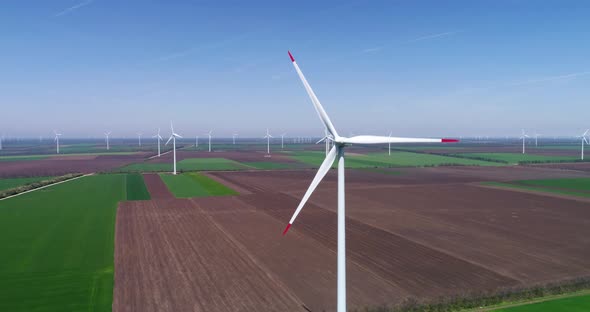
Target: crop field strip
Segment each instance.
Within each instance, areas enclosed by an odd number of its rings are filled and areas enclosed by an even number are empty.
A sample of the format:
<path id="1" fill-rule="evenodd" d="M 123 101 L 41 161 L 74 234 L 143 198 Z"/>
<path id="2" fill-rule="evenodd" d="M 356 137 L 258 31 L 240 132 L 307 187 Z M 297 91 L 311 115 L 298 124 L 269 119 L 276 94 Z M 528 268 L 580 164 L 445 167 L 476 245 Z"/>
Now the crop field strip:
<path id="1" fill-rule="evenodd" d="M 214 196 L 237 195 L 238 193 L 224 185 L 200 173 L 193 172 L 191 173 L 187 173 L 174 175 L 170 174 L 160 174 L 160 177 L 174 196 L 177 198 L 188 198 L 193 197 Z"/>
<path id="2" fill-rule="evenodd" d="M 590 295 L 581 295 L 579 296 L 574 296 L 539 302 L 528 304 L 517 305 L 517 306 L 492 310 L 495 312 L 585 312 L 590 311 Z"/>
<path id="3" fill-rule="evenodd" d="M 113 274 L 114 227 L 117 202 L 125 199 L 125 181 L 123 175 L 93 175 L 3 201 L 0 205 L 0 226 L 4 234 L 0 239 L 0 246 L 3 257 L 0 273 L 0 311 L 45 311 L 84 310 L 106 311 L 110 310 L 112 300 Z M 95 192 L 100 187 L 101 193 Z"/>
<path id="4" fill-rule="evenodd" d="M 144 182 L 143 176 L 138 173 L 126 174 L 126 200 L 150 200 L 150 195 Z"/>
<path id="5" fill-rule="evenodd" d="M 534 191 L 551 194 L 565 195 L 586 198 L 590 198 L 590 178 L 567 178 L 565 179 L 556 179 L 534 180 L 520 180 L 505 182 L 491 182 L 481 183 L 484 185 L 503 187 Z"/>
<path id="6" fill-rule="evenodd" d="M 0 191 L 9 189 L 41 181 L 50 179 L 53 177 L 47 176 L 43 176 L 45 177 L 40 177 L 20 178 L 16 178 L 0 179 Z"/>
<path id="7" fill-rule="evenodd" d="M 113 311 L 119 311 L 256 311 L 304 311 L 301 302 L 273 276 L 263 269 L 233 241 L 226 235 L 195 205 L 189 200 L 178 200 L 163 202 L 126 202 L 121 204 L 117 221 L 117 240 L 115 258 L 116 266 Z M 157 235 L 150 234 L 154 228 L 158 228 Z"/>

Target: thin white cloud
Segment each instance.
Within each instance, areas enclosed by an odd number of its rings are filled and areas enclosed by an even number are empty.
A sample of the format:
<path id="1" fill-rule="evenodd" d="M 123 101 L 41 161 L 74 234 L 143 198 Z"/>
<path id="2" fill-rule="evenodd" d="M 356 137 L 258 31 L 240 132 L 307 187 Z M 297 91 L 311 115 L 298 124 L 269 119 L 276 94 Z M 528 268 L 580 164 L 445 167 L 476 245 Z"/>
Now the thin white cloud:
<path id="1" fill-rule="evenodd" d="M 447 31 L 449 32 L 445 32 L 428 35 L 416 38 L 408 41 L 409 42 L 416 42 L 426 40 L 443 37 L 454 35 L 460 32 L 456 31 Z"/>
<path id="2" fill-rule="evenodd" d="M 362 52 L 365 53 L 372 53 L 380 51 L 383 48 L 379 47 L 374 47 L 372 48 L 368 48 L 363 50 Z"/>
<path id="3" fill-rule="evenodd" d="M 206 49 L 213 49 L 222 47 L 228 45 L 245 38 L 252 33 L 244 33 L 239 35 L 225 39 L 220 41 L 207 43 L 197 46 L 196 46 L 183 50 L 164 55 L 153 60 L 155 62 L 164 62 L 179 58 L 181 58 Z"/>
<path id="4" fill-rule="evenodd" d="M 580 77 L 581 76 L 589 75 L 590 71 L 586 71 L 584 72 L 580 72 L 561 75 L 545 77 L 544 78 L 522 81 L 509 84 L 507 85 L 512 86 L 518 86 L 532 84 L 551 81 L 561 80 Z"/>
<path id="5" fill-rule="evenodd" d="M 87 0 L 85 1 L 84 1 L 75 5 L 65 9 L 58 13 L 53 16 L 54 17 L 58 17 L 69 14 L 70 13 L 83 7 L 91 4 L 95 0 Z"/>

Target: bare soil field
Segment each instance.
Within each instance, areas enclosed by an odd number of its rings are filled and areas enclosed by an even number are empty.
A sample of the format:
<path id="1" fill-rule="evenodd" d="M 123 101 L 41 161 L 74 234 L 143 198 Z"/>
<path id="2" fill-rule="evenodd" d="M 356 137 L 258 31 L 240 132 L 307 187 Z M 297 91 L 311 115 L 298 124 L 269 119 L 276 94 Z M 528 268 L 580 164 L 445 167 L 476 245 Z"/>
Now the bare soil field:
<path id="1" fill-rule="evenodd" d="M 10 161 L 0 162 L 0 178 L 23 177 L 64 175 L 70 173 L 88 173 L 109 171 L 125 165 L 143 160 L 149 154 L 143 153 L 136 153 L 138 154 L 120 155 L 78 156 L 65 156 L 51 157 L 46 159 L 34 160 Z"/>
<path id="2" fill-rule="evenodd" d="M 211 152 L 211 153 L 204 151 L 182 151 L 177 151 L 177 161 L 179 161 L 190 158 L 224 158 L 240 162 L 272 162 L 279 163 L 298 164 L 298 162 L 281 153 L 275 153 L 271 154 L 271 157 L 265 157 L 266 153 L 257 151 L 227 151 Z M 168 153 L 158 158 L 154 158 L 149 161 L 151 163 L 166 163 L 171 162 L 173 157 L 172 153 Z"/>
<path id="3" fill-rule="evenodd" d="M 582 171 L 590 173 L 590 162 L 587 162 L 583 163 L 567 163 L 545 164 L 539 164 L 531 165 L 531 167 L 549 168 L 556 169 L 567 170 Z"/>
<path id="4" fill-rule="evenodd" d="M 391 174 L 362 170 L 347 170 L 347 260 L 348 302 L 351 309 L 397 303 L 410 296 L 422 299 L 433 299 L 440 296 L 562 280 L 590 274 L 590 211 L 588 203 L 556 197 L 482 187 L 477 182 L 528 179 L 590 176 L 585 172 L 533 166 L 517 167 L 451 167 L 391 169 L 401 174 Z M 304 306 L 312 311 L 335 310 L 336 297 L 336 174 L 331 171 L 320 185 L 286 236 L 281 233 L 314 175 L 315 170 L 295 170 L 291 171 L 213 172 L 207 174 L 217 180 L 244 190 L 239 196 L 208 197 L 179 200 L 162 197 L 151 201 L 121 203 L 117 219 L 114 311 L 304 311 Z M 152 197 L 163 184 L 157 175 L 144 175 Z"/>
<path id="5" fill-rule="evenodd" d="M 150 195 L 152 199 L 174 199 L 174 196 L 169 190 L 159 175 L 160 174 L 143 174 L 144 182 Z"/>

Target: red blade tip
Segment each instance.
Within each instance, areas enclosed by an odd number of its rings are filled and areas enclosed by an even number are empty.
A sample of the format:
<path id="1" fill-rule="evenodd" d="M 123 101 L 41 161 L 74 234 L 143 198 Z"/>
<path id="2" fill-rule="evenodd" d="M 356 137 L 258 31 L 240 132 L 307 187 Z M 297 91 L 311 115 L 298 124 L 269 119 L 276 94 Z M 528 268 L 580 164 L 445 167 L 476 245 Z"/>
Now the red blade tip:
<path id="1" fill-rule="evenodd" d="M 291 53 L 290 52 L 289 50 L 288 52 L 289 56 L 292 62 L 295 62 L 295 60 Z"/>
<path id="2" fill-rule="evenodd" d="M 286 227 L 284 231 L 283 230 L 283 235 L 285 235 L 290 228 L 291 226 L 290 222 Z"/>
<path id="3" fill-rule="evenodd" d="M 443 138 L 441 142 L 443 143 L 447 143 L 458 142 L 460 141 L 456 139 L 449 139 Z"/>

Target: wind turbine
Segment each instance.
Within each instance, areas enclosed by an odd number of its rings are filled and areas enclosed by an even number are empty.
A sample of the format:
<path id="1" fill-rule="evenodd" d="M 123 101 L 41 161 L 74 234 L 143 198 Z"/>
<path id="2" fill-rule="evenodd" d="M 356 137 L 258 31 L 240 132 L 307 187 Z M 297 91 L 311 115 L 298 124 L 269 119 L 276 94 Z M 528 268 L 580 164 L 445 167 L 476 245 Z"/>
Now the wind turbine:
<path id="1" fill-rule="evenodd" d="M 287 133 L 283 133 L 282 135 L 281 133 L 281 149 L 284 149 L 284 137 L 286 134 Z"/>
<path id="2" fill-rule="evenodd" d="M 329 145 L 331 140 L 332 142 L 332 136 L 328 134 L 328 132 L 325 128 L 325 135 L 323 138 L 316 142 L 316 144 L 323 142 L 321 141 L 325 142 L 325 154 L 328 155 L 329 151 Z"/>
<path id="3" fill-rule="evenodd" d="M 586 136 L 590 129 L 588 129 L 579 137 L 582 139 L 581 156 L 581 160 L 584 160 L 584 143 L 589 144 L 590 144 L 590 143 L 587 139 Z"/>
<path id="4" fill-rule="evenodd" d="M 163 138 L 161 137 L 160 132 L 160 128 L 158 128 L 158 131 L 156 135 L 152 136 L 152 138 L 156 138 L 157 139 L 158 147 L 158 156 L 159 158 L 161 154 L 160 153 L 160 143 Z"/>
<path id="5" fill-rule="evenodd" d="M 389 156 L 391 156 L 391 140 L 388 144 Z M 392 131 L 390 131 L 389 136 L 390 139 L 392 135 Z"/>
<path id="6" fill-rule="evenodd" d="M 106 149 L 108 150 L 110 149 L 109 142 L 109 135 L 111 134 L 110 130 L 109 132 L 106 132 L 104 133 L 106 138 Z"/>
<path id="7" fill-rule="evenodd" d="M 141 149 L 141 139 L 142 133 L 137 133 L 138 137 L 138 145 Z"/>
<path id="8" fill-rule="evenodd" d="M 174 132 L 172 122 L 171 123 L 171 135 L 165 145 L 166 145 L 171 141 L 169 140 L 173 140 L 173 173 L 175 176 L 177 172 L 176 169 L 176 138 L 181 138 L 183 137 L 179 135 Z"/>
<path id="9" fill-rule="evenodd" d="M 61 133 L 57 133 L 57 132 L 58 131 L 54 130 L 55 137 L 54 141 L 56 142 L 56 153 L 58 154 L 60 153 L 59 148 L 59 138 L 62 134 Z"/>
<path id="10" fill-rule="evenodd" d="M 273 137 L 269 132 L 269 130 L 267 127 L 267 130 L 266 135 L 262 138 L 266 138 L 267 140 L 267 154 L 270 154 L 270 138 L 274 138 Z"/>
<path id="11" fill-rule="evenodd" d="M 212 135 L 210 134 L 212 134 L 212 130 L 211 130 L 206 134 L 208 135 L 209 145 L 209 152 L 211 152 L 211 139 Z"/>
<path id="12" fill-rule="evenodd" d="M 529 138 L 529 136 L 525 134 L 525 132 L 523 128 L 522 131 L 522 136 L 520 137 L 522 140 L 522 154 L 525 154 L 525 142 L 526 138 Z"/>
<path id="13" fill-rule="evenodd" d="M 538 137 L 539 135 L 536 131 L 535 133 L 535 147 L 538 147 Z"/>
<path id="14" fill-rule="evenodd" d="M 235 145 L 235 140 L 236 136 L 238 136 L 237 132 L 236 134 L 235 132 L 232 136 L 233 141 L 233 145 Z"/>
<path id="15" fill-rule="evenodd" d="M 3 133 L 0 137 L 0 150 L 2 150 L 3 149 L 2 144 L 3 138 L 4 140 L 4 136 Z"/>
<path id="16" fill-rule="evenodd" d="M 199 148 L 198 147 L 198 144 L 199 136 L 196 136 L 195 139 L 195 149 Z"/>
<path id="17" fill-rule="evenodd" d="M 323 162 L 285 229 L 282 234 L 285 235 L 293 223 L 295 219 L 310 196 L 323 178 L 328 172 L 337 157 L 338 159 L 338 184 L 337 239 L 337 312 L 346 312 L 346 281 L 345 236 L 345 182 L 344 175 L 345 171 L 344 154 L 345 147 L 351 143 L 366 144 L 401 143 L 416 142 L 420 143 L 433 142 L 457 142 L 457 140 L 449 139 L 406 138 L 363 135 L 351 137 L 340 137 L 327 114 L 289 51 L 290 59 L 320 118 L 327 130 L 333 137 L 333 146 Z"/>

